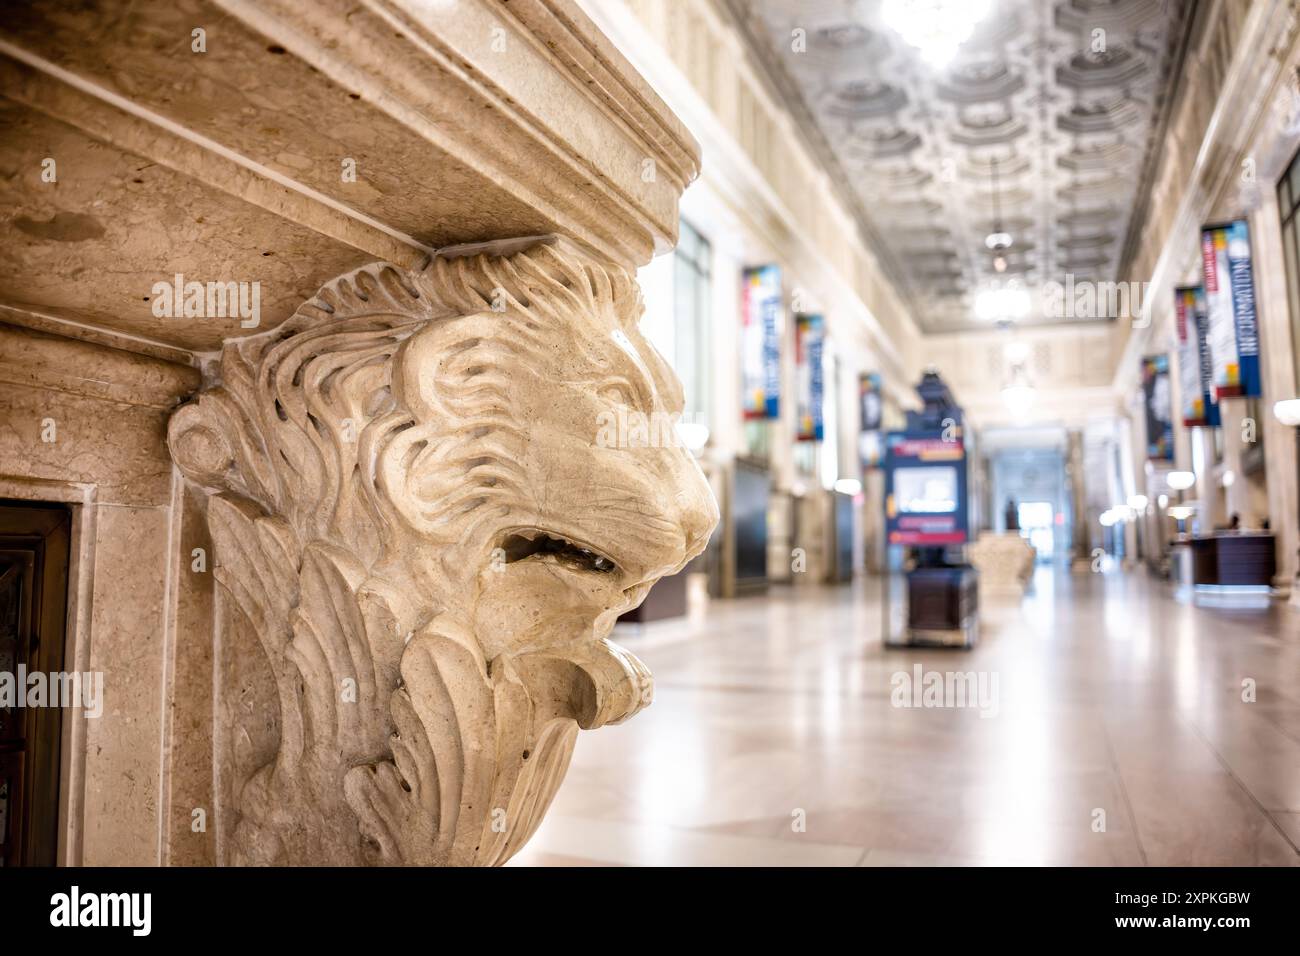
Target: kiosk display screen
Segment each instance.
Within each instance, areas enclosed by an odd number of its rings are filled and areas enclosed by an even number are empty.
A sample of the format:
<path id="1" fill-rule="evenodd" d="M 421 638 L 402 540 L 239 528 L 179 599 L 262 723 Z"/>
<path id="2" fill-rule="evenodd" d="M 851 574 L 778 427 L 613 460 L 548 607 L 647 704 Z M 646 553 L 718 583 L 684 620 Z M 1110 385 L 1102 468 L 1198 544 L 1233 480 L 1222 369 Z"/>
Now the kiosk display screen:
<path id="1" fill-rule="evenodd" d="M 897 509 L 900 513 L 943 514 L 953 513 L 957 510 L 958 482 L 957 469 L 952 466 L 899 467 L 894 473 L 894 491 Z"/>

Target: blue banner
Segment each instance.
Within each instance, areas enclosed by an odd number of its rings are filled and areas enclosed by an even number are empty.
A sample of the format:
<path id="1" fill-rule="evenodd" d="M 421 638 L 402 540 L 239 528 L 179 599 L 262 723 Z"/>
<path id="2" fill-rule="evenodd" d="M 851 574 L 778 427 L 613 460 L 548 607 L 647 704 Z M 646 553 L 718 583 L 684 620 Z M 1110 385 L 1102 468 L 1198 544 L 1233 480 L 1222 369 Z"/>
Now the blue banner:
<path id="1" fill-rule="evenodd" d="M 863 469 L 879 468 L 882 454 L 883 396 L 882 376 L 878 373 L 862 373 L 859 377 L 859 402 L 860 412 L 859 455 Z"/>
<path id="2" fill-rule="evenodd" d="M 783 330 L 783 307 L 779 267 L 768 265 L 744 269 L 743 275 L 741 354 L 742 408 L 745 419 L 774 419 L 779 417 L 781 339 Z"/>
<path id="3" fill-rule="evenodd" d="M 1248 225 L 1243 219 L 1223 225 L 1206 226 L 1202 230 L 1202 260 L 1208 321 L 1208 340 L 1211 356 L 1215 399 L 1236 396 L 1258 397 L 1262 395 L 1257 318 Z"/>
<path id="4" fill-rule="evenodd" d="M 1169 461 L 1174 460 L 1173 410 L 1169 374 L 1168 354 L 1160 354 L 1142 358 L 1142 379 L 1147 429 L 1147 459 Z"/>
<path id="5" fill-rule="evenodd" d="M 798 392 L 798 424 L 797 441 L 822 441 L 824 431 L 823 418 L 824 384 L 823 372 L 824 320 L 822 315 L 798 315 L 796 319 L 796 349 Z"/>
<path id="6" fill-rule="evenodd" d="M 1182 419 L 1185 426 L 1192 427 L 1203 426 L 1218 427 L 1220 423 L 1219 407 L 1214 398 L 1212 358 L 1207 340 L 1208 322 L 1204 289 L 1199 286 L 1175 288 L 1177 329 Z"/>

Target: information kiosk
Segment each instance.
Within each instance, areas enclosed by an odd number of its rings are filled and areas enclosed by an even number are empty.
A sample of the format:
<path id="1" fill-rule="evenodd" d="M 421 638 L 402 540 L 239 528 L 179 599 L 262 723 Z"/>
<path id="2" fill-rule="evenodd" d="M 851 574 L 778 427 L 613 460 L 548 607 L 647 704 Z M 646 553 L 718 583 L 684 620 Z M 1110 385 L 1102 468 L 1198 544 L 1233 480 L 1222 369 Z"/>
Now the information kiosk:
<path id="1" fill-rule="evenodd" d="M 969 538 L 968 487 L 968 442 L 962 415 L 945 383 L 935 371 L 927 371 L 916 389 L 925 406 L 919 411 L 907 411 L 907 429 L 886 434 L 884 443 L 885 517 L 887 572 L 884 599 L 886 644 L 972 647 L 978 638 L 978 573 L 965 561 L 965 547 Z"/>

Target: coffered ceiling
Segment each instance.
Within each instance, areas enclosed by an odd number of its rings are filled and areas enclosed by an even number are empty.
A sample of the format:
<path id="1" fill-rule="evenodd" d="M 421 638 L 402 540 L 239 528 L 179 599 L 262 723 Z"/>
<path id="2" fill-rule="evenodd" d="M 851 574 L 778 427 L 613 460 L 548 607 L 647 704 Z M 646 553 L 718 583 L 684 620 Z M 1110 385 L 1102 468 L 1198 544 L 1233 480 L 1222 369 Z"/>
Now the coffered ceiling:
<path id="1" fill-rule="evenodd" d="M 1196 0 L 992 0 L 988 14 L 946 67 L 933 67 L 883 20 L 881 0 L 725 0 L 783 98 L 847 190 L 911 301 L 922 329 L 935 332 L 989 326 L 975 315 L 975 295 L 991 285 L 1012 283 L 1031 293 L 1028 323 L 1060 320 L 1043 312 L 1043 283 L 1115 280 L 1170 88 L 1179 45 Z M 1005 274 L 996 273 L 985 238 L 1000 230 L 1012 236 Z M 801 35 L 807 50 L 795 51 Z"/>

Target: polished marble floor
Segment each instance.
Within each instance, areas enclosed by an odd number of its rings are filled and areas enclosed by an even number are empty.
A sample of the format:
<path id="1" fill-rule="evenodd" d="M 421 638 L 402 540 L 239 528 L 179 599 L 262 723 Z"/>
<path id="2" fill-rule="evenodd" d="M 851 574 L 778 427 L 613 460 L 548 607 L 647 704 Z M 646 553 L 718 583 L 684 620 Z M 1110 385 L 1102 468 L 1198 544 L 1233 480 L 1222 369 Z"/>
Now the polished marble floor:
<path id="1" fill-rule="evenodd" d="M 1283 605 L 1264 610 L 1193 608 L 1141 573 L 1072 576 L 1043 568 L 1024 603 L 987 609 L 980 645 L 972 651 L 884 649 L 876 584 L 867 581 L 836 589 L 780 589 L 763 598 L 716 602 L 694 620 L 659 624 L 619 635 L 656 673 L 655 704 L 627 724 L 581 735 L 571 770 L 539 832 L 512 865 L 1300 865 L 1300 612 Z M 962 707 L 894 706 L 919 663 L 924 684 L 932 672 L 973 672 L 986 694 Z"/>

